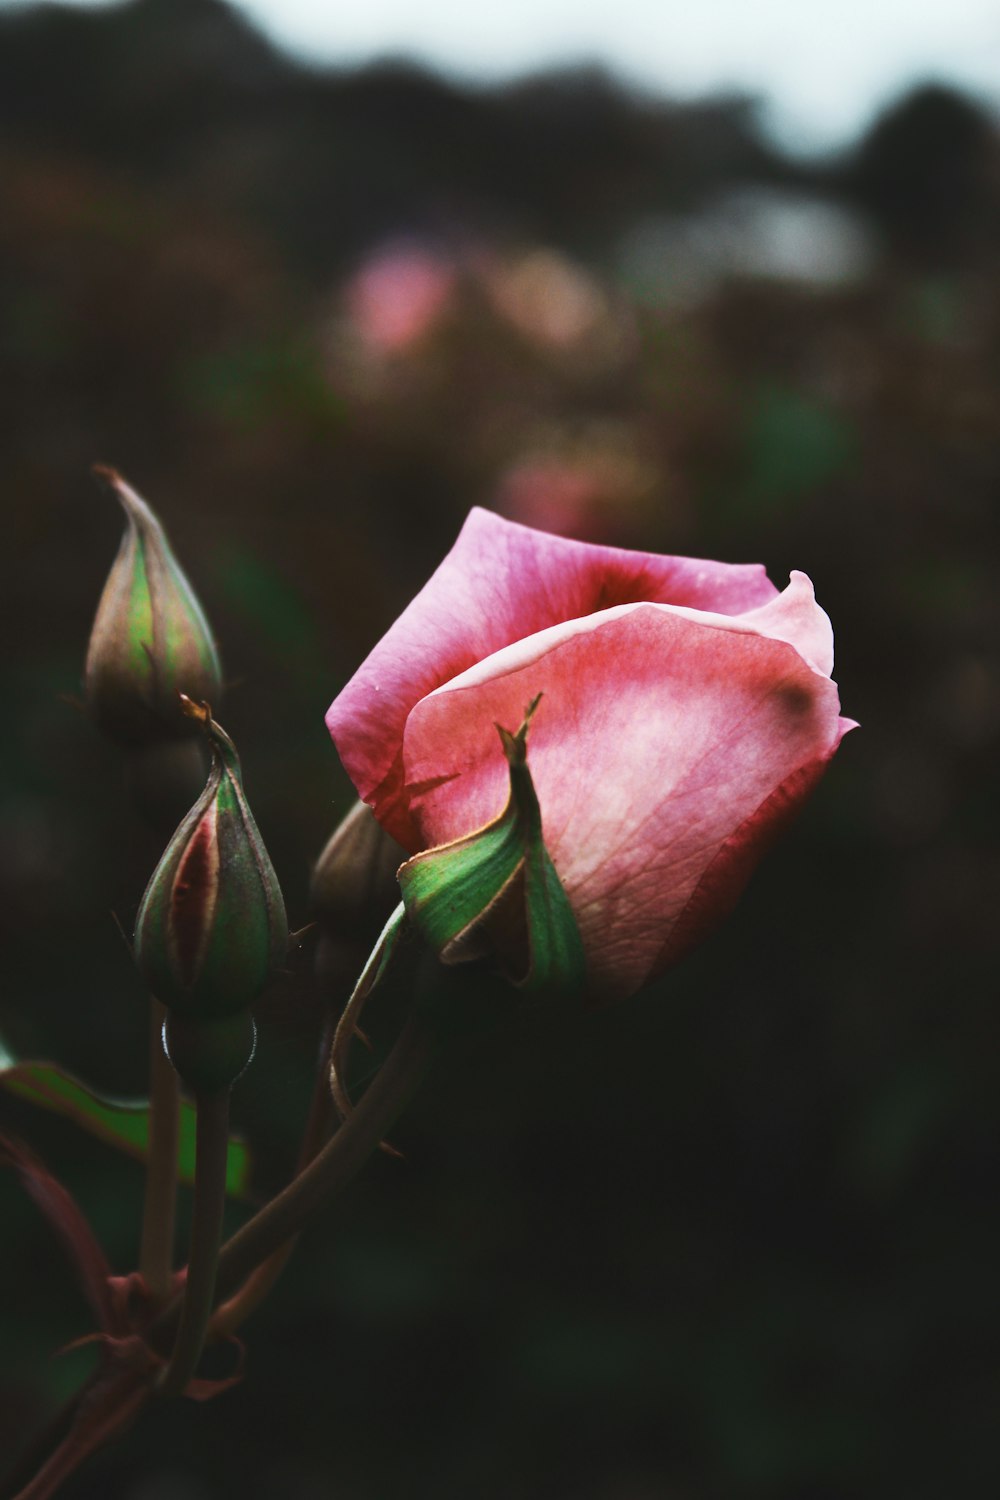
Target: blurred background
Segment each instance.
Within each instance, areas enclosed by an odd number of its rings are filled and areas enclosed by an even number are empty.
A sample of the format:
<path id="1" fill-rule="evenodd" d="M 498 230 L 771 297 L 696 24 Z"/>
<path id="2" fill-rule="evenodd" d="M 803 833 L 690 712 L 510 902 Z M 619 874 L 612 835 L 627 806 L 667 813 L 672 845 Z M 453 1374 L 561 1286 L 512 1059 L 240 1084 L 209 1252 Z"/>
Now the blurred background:
<path id="1" fill-rule="evenodd" d="M 994 1496 L 1000 1486 L 1000 1201 L 996 981 L 1000 808 L 1000 604 L 996 585 L 1000 438 L 1000 134 L 987 79 L 1000 77 L 1000 26 L 981 5 L 810 8 L 617 5 L 603 30 L 553 2 L 470 19 L 442 6 L 375 6 L 335 23 L 323 7 L 136 0 L 114 6 L 0 6 L 0 365 L 4 424 L 2 910 L 6 928 L 0 1035 L 17 1054 L 54 1057 L 112 1092 L 142 1090 L 146 1002 L 112 912 L 127 931 L 158 850 L 130 815 L 121 762 L 74 707 L 91 619 L 120 535 L 120 515 L 87 474 L 93 460 L 116 464 L 158 509 L 218 633 L 230 684 L 222 718 L 243 752 L 248 792 L 285 888 L 293 926 L 305 920 L 309 866 L 352 796 L 321 722 L 328 702 L 448 548 L 472 503 L 552 531 L 626 546 L 765 564 L 779 586 L 801 567 L 835 622 L 843 709 L 861 721 L 791 836 L 768 858 L 724 932 L 641 998 L 569 1028 L 492 991 L 397 1132 L 406 1163 L 380 1158 L 301 1244 L 293 1268 L 248 1328 L 248 1380 L 213 1404 L 156 1410 L 66 1487 L 67 1497 L 512 1500 L 837 1500 L 844 1496 Z M 51 1356 L 90 1325 L 64 1260 L 15 1180 L 0 1176 L 0 1453 L 5 1457 L 87 1370 L 90 1351 Z M 264 1009 L 258 1059 L 235 1093 L 235 1116 L 256 1145 L 255 1191 L 275 1190 L 289 1169 L 306 1105 L 319 1020 L 306 962 Z M 121 1271 L 135 1264 L 141 1175 L 134 1163 L 2 1095 L 2 1127 L 29 1137 L 75 1190 Z"/>

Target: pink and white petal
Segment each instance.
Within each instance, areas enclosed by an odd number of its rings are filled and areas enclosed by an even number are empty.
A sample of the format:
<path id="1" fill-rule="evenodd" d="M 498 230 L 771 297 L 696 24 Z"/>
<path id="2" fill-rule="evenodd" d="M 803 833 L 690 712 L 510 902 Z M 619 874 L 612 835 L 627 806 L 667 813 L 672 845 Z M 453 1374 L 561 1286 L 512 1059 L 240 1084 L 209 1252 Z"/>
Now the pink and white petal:
<path id="1" fill-rule="evenodd" d="M 829 677 L 833 663 L 833 634 L 828 616 L 816 603 L 811 582 L 803 572 L 793 572 L 789 585 L 764 606 L 736 617 L 669 604 L 656 604 L 656 608 L 686 619 L 705 628 L 767 636 L 793 645 L 815 670 Z M 502 648 L 489 657 L 482 659 L 434 691 L 440 692 L 473 686 L 479 682 L 516 670 L 543 656 L 562 642 L 632 612 L 638 604 L 623 604 L 610 609 L 554 625 Z"/>
<path id="2" fill-rule="evenodd" d="M 500 649 L 550 627 L 620 605 L 649 600 L 732 617 L 768 604 L 777 594 L 760 565 L 732 565 L 706 560 L 666 557 L 582 543 L 534 530 L 475 508 L 444 562 L 367 658 L 328 711 L 327 724 L 360 796 L 375 805 L 385 828 L 403 844 L 413 848 L 414 830 L 400 797 L 403 774 L 400 752 L 404 725 L 412 708 L 426 695 Z"/>
<path id="3" fill-rule="evenodd" d="M 812 582 L 805 573 L 793 569 L 787 587 L 775 598 L 740 617 L 740 626 L 789 643 L 822 675 L 831 677 L 834 665 L 834 647 L 832 626 L 828 614 L 816 603 Z"/>
<path id="4" fill-rule="evenodd" d="M 633 993 L 652 973 L 720 850 L 799 769 L 830 757 L 842 732 L 836 688 L 784 640 L 706 623 L 685 611 L 638 605 L 593 617 L 588 628 L 552 634 L 548 649 L 512 660 L 510 651 L 494 657 L 495 675 L 481 668 L 420 702 L 409 716 L 404 739 L 405 795 L 422 846 L 444 842 L 481 825 L 500 811 L 506 792 L 505 766 L 493 723 L 515 727 L 528 701 L 538 692 L 545 694 L 531 726 L 530 763 L 541 806 L 546 843 L 578 919 L 595 992 L 602 1000 Z"/>

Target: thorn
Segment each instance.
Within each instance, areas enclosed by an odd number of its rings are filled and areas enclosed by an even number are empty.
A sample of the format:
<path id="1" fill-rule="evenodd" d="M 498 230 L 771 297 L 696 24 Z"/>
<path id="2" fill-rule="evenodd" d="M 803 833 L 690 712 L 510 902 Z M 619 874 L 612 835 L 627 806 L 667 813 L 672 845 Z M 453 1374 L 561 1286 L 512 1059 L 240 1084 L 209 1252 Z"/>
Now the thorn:
<path id="1" fill-rule="evenodd" d="M 110 1336 L 102 1332 L 93 1332 L 72 1340 L 54 1349 L 49 1357 L 54 1359 L 76 1351 L 81 1348 L 97 1342 L 110 1342 Z"/>
<path id="2" fill-rule="evenodd" d="M 374 1051 L 373 1045 L 368 1035 L 359 1026 L 355 1025 L 353 1029 L 353 1034 L 370 1053 Z"/>
<path id="3" fill-rule="evenodd" d="M 379 1144 L 380 1151 L 391 1158 L 405 1163 L 407 1159 L 404 1153 L 396 1148 L 386 1140 L 382 1140 Z"/>
<path id="4" fill-rule="evenodd" d="M 85 715 L 87 714 L 87 710 L 85 702 L 75 694 L 63 693 L 56 694 L 57 700 L 69 706 L 75 710 Z"/>
<path id="5" fill-rule="evenodd" d="M 134 958 L 133 944 L 115 910 L 111 909 L 110 915 L 129 953 L 130 957 Z"/>
<path id="6" fill-rule="evenodd" d="M 114 467 L 101 463 L 93 463 L 90 471 L 94 478 L 116 489 L 124 483 L 121 475 Z"/>
<path id="7" fill-rule="evenodd" d="M 289 934 L 289 946 L 297 945 L 301 946 L 304 939 L 316 929 L 318 925 L 316 921 L 311 921 L 303 927 L 294 931 Z"/>

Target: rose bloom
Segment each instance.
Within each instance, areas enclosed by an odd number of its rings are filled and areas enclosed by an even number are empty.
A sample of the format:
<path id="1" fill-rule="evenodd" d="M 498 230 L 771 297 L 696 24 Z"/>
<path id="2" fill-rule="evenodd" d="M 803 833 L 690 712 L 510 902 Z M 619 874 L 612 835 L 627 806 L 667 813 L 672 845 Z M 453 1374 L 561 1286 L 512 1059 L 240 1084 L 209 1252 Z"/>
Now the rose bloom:
<path id="1" fill-rule="evenodd" d="M 780 594 L 761 567 L 646 554 L 547 535 L 476 508 L 443 563 L 366 659 L 328 711 L 327 723 L 347 771 L 387 832 L 412 853 L 464 836 L 499 815 L 508 797 L 508 771 L 495 723 L 514 729 L 535 694 L 544 694 L 529 731 L 528 760 L 542 812 L 544 840 L 580 927 L 593 1001 L 625 997 L 672 964 L 730 911 L 764 850 L 814 787 L 852 721 L 841 718 L 833 671 L 832 629 L 805 574 L 796 572 Z"/>

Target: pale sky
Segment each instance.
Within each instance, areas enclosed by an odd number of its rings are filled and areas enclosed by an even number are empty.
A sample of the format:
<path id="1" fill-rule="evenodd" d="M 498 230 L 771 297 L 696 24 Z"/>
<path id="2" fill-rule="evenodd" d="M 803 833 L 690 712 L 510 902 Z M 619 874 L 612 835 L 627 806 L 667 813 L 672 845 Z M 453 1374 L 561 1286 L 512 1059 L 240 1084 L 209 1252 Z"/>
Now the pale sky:
<path id="1" fill-rule="evenodd" d="M 608 63 L 628 79 L 686 98 L 727 87 L 762 93 L 771 104 L 767 120 L 786 146 L 810 150 L 843 145 L 865 125 L 879 106 L 909 83 L 928 77 L 964 86 L 1000 107 L 1000 4 L 995 0 L 699 0 L 502 0 L 479 5 L 467 0 L 365 0 L 349 5 L 336 0 L 240 0 L 239 7 L 278 42 L 312 59 L 341 65 L 364 62 L 386 54 L 407 55 L 467 78 L 497 79 L 552 63 L 596 59 Z M 101 0 L 70 0 L 92 6 Z"/>

